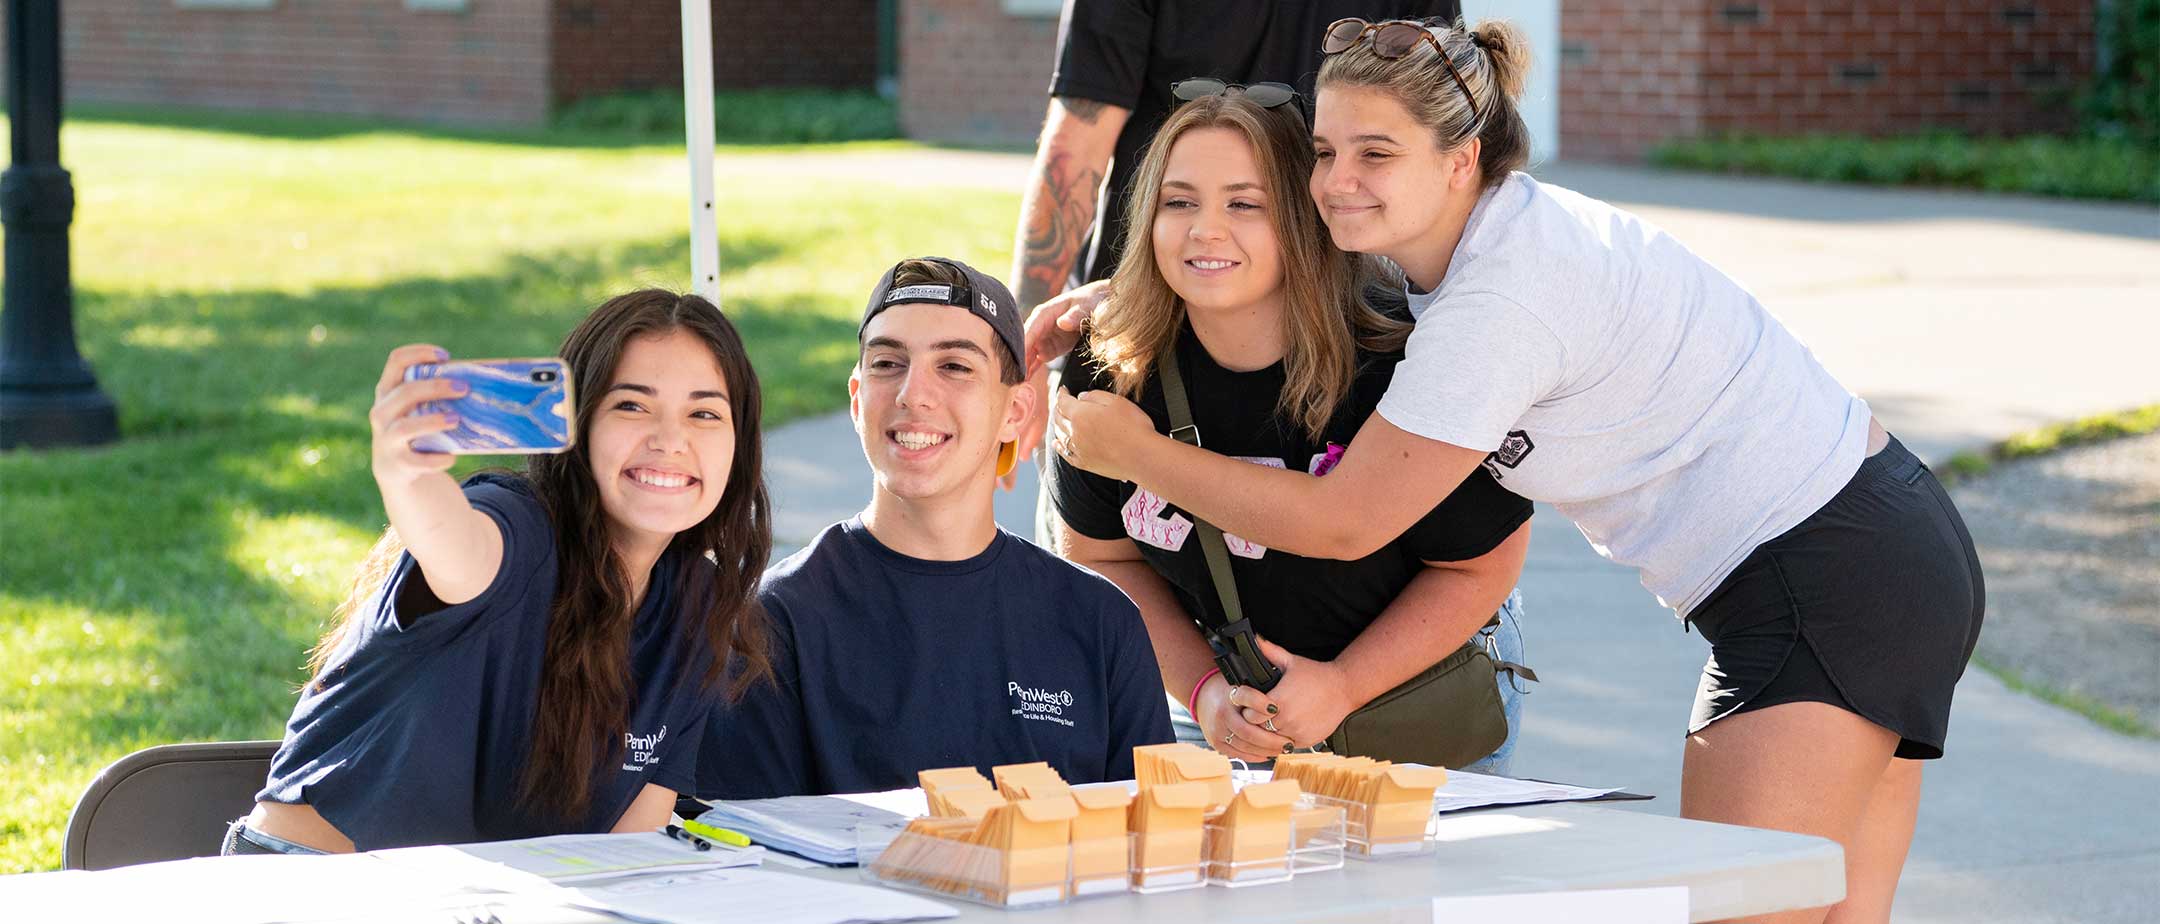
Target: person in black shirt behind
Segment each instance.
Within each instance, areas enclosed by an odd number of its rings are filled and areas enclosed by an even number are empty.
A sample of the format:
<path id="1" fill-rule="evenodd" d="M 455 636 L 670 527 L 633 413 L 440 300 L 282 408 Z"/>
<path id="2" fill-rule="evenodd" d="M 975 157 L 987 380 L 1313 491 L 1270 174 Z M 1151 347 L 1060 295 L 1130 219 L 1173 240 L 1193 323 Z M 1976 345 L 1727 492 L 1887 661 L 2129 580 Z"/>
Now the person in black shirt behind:
<path id="1" fill-rule="evenodd" d="M 758 595 L 773 626 L 773 667 L 778 683 L 755 686 L 739 704 L 715 712 L 698 766 L 698 797 L 730 799 L 876 791 L 912 786 L 923 769 L 1046 761 L 1073 784 L 1132 778 L 1134 746 L 1173 740 L 1165 702 L 1142 617 L 1113 584 L 997 527 L 993 513 L 994 479 L 1017 462 L 1011 442 L 1030 398 L 1021 376 L 1019 315 L 1005 287 L 958 262 L 926 257 L 902 262 L 887 273 L 870 297 L 862 325 L 858 366 L 848 382 L 851 414 L 875 478 L 870 504 L 858 517 L 831 527 L 769 571 Z"/>
<path id="2" fill-rule="evenodd" d="M 1139 169 L 1130 214 L 1143 217 L 1110 284 L 1114 295 L 1067 362 L 1068 391 L 1110 390 L 1135 400 L 1162 433 L 1170 430 L 1158 364 L 1177 361 L 1205 449 L 1259 464 L 1325 474 L 1385 392 L 1410 324 L 1406 311 L 1383 315 L 1359 297 L 1367 263 L 1334 247 L 1303 187 L 1314 163 L 1309 137 L 1293 102 L 1265 107 L 1240 87 L 1189 102 L 1164 126 Z M 1474 474 L 1402 537 L 1355 562 L 1305 558 L 1225 535 L 1245 613 L 1263 638 L 1262 651 L 1285 675 L 1269 694 L 1222 680 L 1190 615 L 1205 608 L 1219 625 L 1221 612 L 1192 519 L 1149 492 L 1081 470 L 1058 458 L 1050 488 L 1063 520 L 1059 546 L 1071 558 L 1110 577 L 1141 605 L 1168 693 L 1186 703 L 1213 748 L 1255 762 L 1282 754 L 1290 741 L 1324 739 L 1346 715 L 1458 649 L 1509 599 L 1526 553 L 1532 504 Z M 1471 768 L 1504 772 L 1505 753 Z"/>
<path id="3" fill-rule="evenodd" d="M 1125 207 L 1142 154 L 1176 105 L 1171 83 L 1197 74 L 1239 83 L 1276 82 L 1288 84 L 1309 100 L 1322 56 L 1319 37 L 1329 23 L 1346 17 L 1456 20 L 1461 9 L 1454 0 L 1071 0 L 1061 21 L 1050 103 L 1015 242 L 1015 295 L 1026 311 L 1074 283 L 1108 278 L 1121 255 L 1126 229 Z M 1108 185 L 1102 213 L 1097 215 L 1097 194 L 1107 173 Z"/>
<path id="4" fill-rule="evenodd" d="M 1322 58 L 1320 36 L 1328 24 L 1344 17 L 1457 19 L 1461 12 L 1455 0 L 1070 0 L 1061 20 L 1048 109 L 1016 229 L 1011 279 L 1020 310 L 1028 312 L 1074 285 L 1108 278 L 1122 253 L 1131 180 L 1146 148 L 1174 107 L 1171 83 L 1197 74 L 1241 83 L 1278 82 L 1293 86 L 1309 101 Z M 1023 458 L 1035 454 L 1047 423 L 1047 399 L 1054 385 L 1047 371 L 1032 378 L 1037 404 L 1016 445 Z M 1037 502 L 1036 542 L 1049 545 L 1057 516 L 1044 495 Z"/>

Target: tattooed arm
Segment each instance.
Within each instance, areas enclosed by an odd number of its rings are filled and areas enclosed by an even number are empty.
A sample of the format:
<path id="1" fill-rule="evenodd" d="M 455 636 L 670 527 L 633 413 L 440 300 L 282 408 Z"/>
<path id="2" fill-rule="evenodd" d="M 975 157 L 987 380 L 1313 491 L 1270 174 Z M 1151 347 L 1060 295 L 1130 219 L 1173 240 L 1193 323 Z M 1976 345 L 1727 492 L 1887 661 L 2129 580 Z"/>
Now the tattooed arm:
<path id="1" fill-rule="evenodd" d="M 1036 156 L 1024 196 L 1014 242 L 1014 262 L 1010 282 L 1022 314 L 1063 291 L 1080 255 L 1080 249 L 1094 221 L 1099 190 L 1108 171 L 1117 139 L 1131 110 L 1094 100 L 1058 96 L 1051 99 Z M 1037 370 L 1030 378 L 1036 397 L 1017 444 L 1023 458 L 1031 454 L 1040 442 L 1048 419 L 1049 371 Z M 1010 490 L 1015 483 L 1010 475 L 1000 483 Z"/>
<path id="2" fill-rule="evenodd" d="M 1052 97 L 1023 201 L 1014 244 L 1014 265 L 1011 279 L 1020 309 L 1025 312 L 1063 290 L 1079 256 L 1080 247 L 1094 221 L 1098 193 L 1109 166 L 1116 141 L 1130 113 L 1126 108 L 1075 97 Z"/>

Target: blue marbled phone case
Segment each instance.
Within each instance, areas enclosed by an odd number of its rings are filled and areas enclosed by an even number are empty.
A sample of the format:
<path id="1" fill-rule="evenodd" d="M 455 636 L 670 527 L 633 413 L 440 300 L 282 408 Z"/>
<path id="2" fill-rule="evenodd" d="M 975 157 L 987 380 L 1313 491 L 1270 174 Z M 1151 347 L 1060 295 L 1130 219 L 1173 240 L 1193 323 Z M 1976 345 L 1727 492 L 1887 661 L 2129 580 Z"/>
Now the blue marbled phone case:
<path id="1" fill-rule="evenodd" d="M 420 414 L 452 412 L 461 420 L 455 429 L 414 439 L 412 445 L 420 451 L 459 454 L 514 454 L 557 453 L 569 449 L 573 442 L 574 392 L 568 367 L 560 358 L 457 361 L 416 365 L 407 369 L 406 380 L 453 377 L 472 387 L 466 395 L 450 400 L 425 402 L 414 411 Z"/>

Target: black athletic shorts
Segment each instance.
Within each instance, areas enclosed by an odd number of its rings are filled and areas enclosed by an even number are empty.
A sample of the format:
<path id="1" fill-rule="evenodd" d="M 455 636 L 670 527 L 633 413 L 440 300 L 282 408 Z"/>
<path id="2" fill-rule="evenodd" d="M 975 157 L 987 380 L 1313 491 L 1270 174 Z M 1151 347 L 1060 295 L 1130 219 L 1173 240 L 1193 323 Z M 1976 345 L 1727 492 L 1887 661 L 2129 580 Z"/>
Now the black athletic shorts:
<path id="1" fill-rule="evenodd" d="M 1868 458 L 1836 496 L 1803 522 L 1755 549 L 1687 618 L 1711 644 L 1689 728 L 1690 735 L 1725 716 L 1789 702 L 1810 701 L 1840 706 L 1900 735 L 1896 757 L 1927 759 L 1941 758 L 1954 688 L 1973 651 L 1984 616 L 1984 581 L 1971 536 L 1942 486 L 1922 462 L 1893 437 L 1884 449 Z"/>

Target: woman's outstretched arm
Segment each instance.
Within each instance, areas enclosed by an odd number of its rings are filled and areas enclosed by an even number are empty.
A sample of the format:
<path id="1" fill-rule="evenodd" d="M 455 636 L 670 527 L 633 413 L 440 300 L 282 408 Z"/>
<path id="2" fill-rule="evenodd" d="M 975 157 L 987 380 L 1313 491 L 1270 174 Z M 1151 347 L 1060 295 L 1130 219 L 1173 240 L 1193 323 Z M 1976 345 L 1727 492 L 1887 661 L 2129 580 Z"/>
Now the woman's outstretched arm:
<path id="1" fill-rule="evenodd" d="M 370 413 L 372 433 L 372 469 L 391 525 L 414 558 L 430 592 L 445 607 L 475 599 L 491 585 L 503 561 L 503 536 L 495 522 L 472 506 L 448 471 L 456 457 L 447 454 L 418 452 L 409 444 L 417 437 L 450 429 L 457 423 L 444 414 L 410 415 L 423 402 L 451 398 L 463 393 L 464 385 L 450 378 L 403 379 L 410 366 L 447 359 L 447 352 L 428 344 L 401 346 L 390 354 L 376 390 L 377 400 Z"/>

